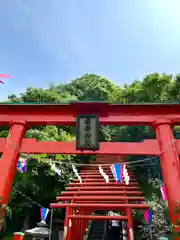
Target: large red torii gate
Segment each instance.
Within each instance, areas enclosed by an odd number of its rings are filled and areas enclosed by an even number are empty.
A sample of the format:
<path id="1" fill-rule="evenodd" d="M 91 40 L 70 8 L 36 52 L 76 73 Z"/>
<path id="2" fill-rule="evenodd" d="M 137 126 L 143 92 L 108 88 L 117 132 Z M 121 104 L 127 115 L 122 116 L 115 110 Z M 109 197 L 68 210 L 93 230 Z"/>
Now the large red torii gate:
<path id="1" fill-rule="evenodd" d="M 0 125 L 10 125 L 10 131 L 7 140 L 1 138 L 0 145 L 0 149 L 3 153 L 0 163 L 0 204 L 7 204 L 16 170 L 16 167 L 20 152 L 33 153 L 64 153 L 68 154 L 72 153 L 83 154 L 116 154 L 127 155 L 131 154 L 146 155 L 155 155 L 160 154 L 161 164 L 165 184 L 167 191 L 168 200 L 171 218 L 174 226 L 174 230 L 180 232 L 180 211 L 179 207 L 180 201 L 180 163 L 178 154 L 180 153 L 180 145 L 179 141 L 174 141 L 172 130 L 172 126 L 180 123 L 180 104 L 148 104 L 140 105 L 114 104 L 89 102 L 74 102 L 70 104 L 44 104 L 0 104 Z M 123 125 L 147 125 L 152 126 L 156 133 L 156 140 L 149 140 L 142 143 L 100 143 L 100 151 L 76 151 L 74 143 L 39 142 L 35 142 L 35 140 L 23 139 L 25 135 L 28 125 L 75 125 L 76 121 L 76 116 L 80 114 L 97 114 L 101 125 L 114 125 L 118 126 Z"/>

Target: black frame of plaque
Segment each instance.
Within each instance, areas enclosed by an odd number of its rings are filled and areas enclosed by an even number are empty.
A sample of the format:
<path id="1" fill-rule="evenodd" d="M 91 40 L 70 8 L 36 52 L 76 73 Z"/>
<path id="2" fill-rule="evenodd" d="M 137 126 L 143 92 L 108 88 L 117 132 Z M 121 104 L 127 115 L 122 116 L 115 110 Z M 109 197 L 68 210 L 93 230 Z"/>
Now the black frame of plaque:
<path id="1" fill-rule="evenodd" d="M 94 150 L 99 150 L 99 142 L 100 132 L 100 128 L 99 117 L 96 115 L 90 115 L 86 114 L 88 115 L 77 115 L 76 118 L 76 150 L 92 150 L 96 151 Z M 80 127 L 80 119 L 83 118 L 96 119 L 96 136 L 97 136 L 95 145 L 92 146 L 94 147 L 81 146 L 80 143 L 79 129 Z"/>

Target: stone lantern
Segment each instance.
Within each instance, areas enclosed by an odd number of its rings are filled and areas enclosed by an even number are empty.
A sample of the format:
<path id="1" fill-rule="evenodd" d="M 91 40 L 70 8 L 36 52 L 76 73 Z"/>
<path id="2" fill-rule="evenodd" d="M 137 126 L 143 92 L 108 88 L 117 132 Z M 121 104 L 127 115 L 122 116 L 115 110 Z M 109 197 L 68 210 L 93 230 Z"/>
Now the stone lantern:
<path id="1" fill-rule="evenodd" d="M 24 240 L 49 240 L 49 236 L 51 235 L 51 231 L 48 228 L 48 226 L 45 221 L 42 221 L 36 225 L 38 226 L 32 229 L 28 230 L 25 231 L 25 236 Z"/>

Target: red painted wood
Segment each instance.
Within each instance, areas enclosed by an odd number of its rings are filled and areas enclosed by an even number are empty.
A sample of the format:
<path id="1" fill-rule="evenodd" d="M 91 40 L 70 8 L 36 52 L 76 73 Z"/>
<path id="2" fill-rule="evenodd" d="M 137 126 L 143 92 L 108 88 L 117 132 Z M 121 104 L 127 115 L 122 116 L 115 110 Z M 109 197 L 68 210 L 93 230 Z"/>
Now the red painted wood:
<path id="1" fill-rule="evenodd" d="M 127 214 L 128 220 L 128 225 L 127 223 L 128 231 L 128 239 L 133 240 L 134 240 L 134 233 L 133 224 L 133 220 L 132 209 L 130 208 L 126 208 L 125 211 L 126 216 Z"/>
<path id="2" fill-rule="evenodd" d="M 66 190 L 69 191 L 76 191 L 74 190 L 80 191 L 84 191 L 86 190 L 91 191 L 96 190 L 100 191 L 107 190 L 111 191 L 124 190 L 128 192 L 131 191 L 138 190 L 141 188 L 138 186 L 127 186 L 129 185 L 121 186 L 123 185 L 106 186 L 106 182 L 103 186 L 88 186 L 80 187 L 82 186 L 78 187 L 66 187 Z"/>
<path id="3" fill-rule="evenodd" d="M 93 182 L 104 183 L 105 182 L 104 178 L 100 178 L 90 179 L 87 178 L 87 179 L 84 178 L 82 179 L 83 183 L 95 183 Z M 130 177 L 130 182 L 133 183 L 137 183 L 137 180 L 135 179 L 131 179 Z M 115 182 L 115 179 L 111 178 L 110 177 L 109 182 Z M 79 181 L 80 180 L 76 179 L 72 182 L 74 183 L 79 182 Z"/>
<path id="4" fill-rule="evenodd" d="M 81 219 L 96 220 L 126 220 L 127 222 L 128 218 L 127 216 L 105 216 L 89 215 L 69 215 L 69 218 L 74 219 Z"/>
<path id="5" fill-rule="evenodd" d="M 176 212 L 176 208 L 180 201 L 180 162 L 179 158 L 174 141 L 174 139 L 171 126 L 171 122 L 165 119 L 163 120 L 156 121 L 154 126 L 156 130 L 156 134 L 159 141 L 160 148 L 162 152 L 161 157 L 161 166 L 165 184 L 167 195 L 168 200 L 168 204 L 170 211 L 170 215 L 175 231 L 180 231 L 180 225 L 176 222 L 180 221 L 180 216 Z"/>
<path id="6" fill-rule="evenodd" d="M 52 208 L 65 208 L 67 206 L 71 206 L 69 207 L 77 209 L 80 208 L 93 208 L 97 210 L 97 209 L 102 210 L 108 209 L 113 210 L 124 209 L 128 207 L 134 209 L 149 209 L 149 205 L 147 204 L 130 204 L 132 203 L 126 204 L 106 204 L 92 203 L 94 204 L 88 203 L 80 203 L 82 204 L 74 203 L 70 204 L 62 203 L 51 203 L 50 206 Z"/>
<path id="7" fill-rule="evenodd" d="M 107 163 L 105 162 L 109 163 L 109 161 L 116 162 L 120 162 L 124 161 L 124 157 L 122 156 L 110 155 L 112 156 L 108 155 L 104 155 L 100 154 L 102 155 L 97 155 L 96 158 L 96 163 Z"/>
<path id="8" fill-rule="evenodd" d="M 89 200 L 87 201 L 96 200 L 102 200 L 100 201 L 109 200 L 127 200 L 144 201 L 145 199 L 144 197 L 136 196 L 112 196 L 107 195 L 107 196 L 103 197 L 105 196 L 60 196 L 56 197 L 56 200 L 59 201 L 74 200 L 72 201 L 85 200 Z"/>
<path id="9" fill-rule="evenodd" d="M 120 200 L 102 200 L 104 201 L 100 200 L 90 200 L 92 201 L 84 200 L 79 201 L 81 200 L 76 201 L 74 202 L 79 204 L 82 203 L 92 203 L 90 204 L 94 203 L 97 204 L 95 203 L 101 204 L 105 204 L 103 203 L 110 204 L 116 204 L 131 203 L 135 203 L 135 201 Z"/>
<path id="10" fill-rule="evenodd" d="M 80 186 L 78 187 L 83 186 L 102 186 L 106 185 L 107 186 L 111 186 L 122 185 L 122 184 L 114 182 L 111 182 L 107 183 L 104 181 L 105 182 L 100 182 L 86 183 L 69 183 L 68 186 Z M 138 183 L 132 183 L 131 185 L 131 183 L 127 186 L 134 186 L 132 187 L 136 186 L 140 186 L 139 185 Z M 124 186 L 126 186 L 125 184 Z"/>
<path id="11" fill-rule="evenodd" d="M 82 151 L 76 150 L 76 143 L 74 142 L 65 142 L 41 141 L 39 142 L 34 139 L 23 139 L 22 145 L 20 151 L 26 153 L 35 153 L 40 154 L 44 153 L 53 154 L 89 154 L 93 155 L 98 154 L 105 154 L 126 155 L 156 155 L 160 153 L 157 141 L 155 140 L 151 140 L 151 144 L 149 141 L 145 141 L 141 143 L 109 142 L 101 142 L 100 144 L 100 148 L 98 151 L 94 151 L 90 150 Z M 6 139 L 0 138 L 0 152 L 3 152 L 6 143 Z M 150 149 L 149 146 L 150 143 L 152 147 Z"/>
<path id="12" fill-rule="evenodd" d="M 16 172 L 18 170 L 16 170 L 20 152 L 17 150 L 21 147 L 21 142 L 25 134 L 26 129 L 26 125 L 25 122 L 12 122 L 11 127 L 2 156 L 0 160 L 0 203 L 3 204 L 8 204 L 8 200 L 10 195 L 12 186 Z"/>
<path id="13" fill-rule="evenodd" d="M 96 180 L 96 181 L 101 180 L 103 179 L 104 181 L 104 179 L 102 175 L 100 175 L 100 173 L 96 175 L 84 175 L 80 174 L 82 180 L 86 180 L 87 178 L 88 181 L 93 180 L 93 181 Z M 114 177 L 110 175 L 112 175 L 113 174 L 108 174 L 109 178 L 109 180 L 114 180 Z M 134 180 L 138 181 L 137 180 L 134 176 L 132 177 L 130 176 L 131 181 L 136 181 Z M 107 172 L 105 171 L 104 171 L 105 173 Z M 130 175 L 129 172 L 128 174 Z"/>
<path id="14" fill-rule="evenodd" d="M 117 191 L 67 191 L 61 192 L 61 195 L 66 195 L 70 196 L 73 195 L 71 196 L 76 195 L 76 196 L 79 195 L 96 195 L 94 196 L 99 195 L 121 195 L 125 194 L 130 195 L 142 195 L 142 192 L 140 191 L 128 191 L 130 192 L 124 191 L 119 191 L 115 190 Z"/>
<path id="15" fill-rule="evenodd" d="M 39 142 L 34 139 L 23 139 L 20 149 L 21 152 L 28 153 L 33 153 L 40 154 L 44 153 L 53 154 L 89 154 L 93 155 L 100 154 L 104 154 L 125 155 L 149 155 L 154 156 L 160 154 L 160 150 L 159 148 L 158 141 L 156 140 L 145 140 L 145 141 L 141 143 L 113 142 L 104 142 L 100 143 L 100 147 L 99 151 L 90 151 L 92 150 L 84 151 L 80 151 L 76 150 L 76 147 L 75 142 L 55 142 L 45 141 L 47 142 L 41 141 Z M 3 152 L 6 144 L 6 139 L 2 138 L 0 138 L 0 152 Z M 180 155 L 180 140 L 176 140 L 175 144 L 178 152 Z M 109 162 L 110 163 L 114 163 L 114 160 Z M 148 147 L 151 146 L 151 148 Z"/>
<path id="16" fill-rule="evenodd" d="M 156 120 L 168 116 L 168 118 L 173 124 L 180 123 L 180 104 L 145 104 L 141 105 L 137 104 L 117 104 L 95 103 L 90 103 L 75 102 L 77 103 L 65 104 L 56 104 L 58 105 L 50 104 L 0 104 L 0 115 L 1 123 L 7 125 L 12 119 L 15 121 L 25 121 L 31 124 L 35 125 L 58 125 L 56 124 L 65 125 L 74 125 L 76 120 L 76 114 L 98 114 L 99 116 L 100 123 L 104 125 L 150 125 Z"/>
<path id="17" fill-rule="evenodd" d="M 98 177 L 102 177 L 99 172 L 99 170 L 90 170 L 89 167 L 87 167 L 87 171 L 85 172 L 86 171 L 82 172 L 81 170 L 80 175 L 82 178 L 89 177 L 96 177 L 94 178 Z M 104 172 L 108 174 L 109 177 L 113 177 L 113 175 L 110 169 L 110 166 L 108 166 L 108 169 L 106 169 L 103 167 Z M 128 171 L 129 176 L 134 179 L 135 179 L 135 175 L 132 173 Z"/>

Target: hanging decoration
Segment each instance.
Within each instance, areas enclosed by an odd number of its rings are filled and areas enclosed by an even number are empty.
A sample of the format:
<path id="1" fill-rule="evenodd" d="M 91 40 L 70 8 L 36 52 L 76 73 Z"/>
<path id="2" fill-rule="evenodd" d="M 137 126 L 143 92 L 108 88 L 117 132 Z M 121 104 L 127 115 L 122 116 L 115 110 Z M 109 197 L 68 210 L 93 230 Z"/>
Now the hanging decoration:
<path id="1" fill-rule="evenodd" d="M 148 225 L 149 236 L 151 240 L 152 238 L 151 224 L 152 222 L 152 211 L 149 210 L 149 211 L 144 212 L 144 214 L 145 220 Z"/>
<path id="2" fill-rule="evenodd" d="M 114 166 L 116 174 L 117 181 L 116 179 L 116 181 L 122 183 L 122 168 L 121 164 L 115 164 Z"/>
<path id="3" fill-rule="evenodd" d="M 122 183 L 122 179 L 123 181 L 122 176 L 122 165 L 118 163 L 119 164 L 114 164 L 110 166 L 110 168 L 116 182 L 118 182 Z"/>
<path id="4" fill-rule="evenodd" d="M 117 180 L 117 176 L 114 164 L 113 163 L 110 167 L 112 173 L 115 180 L 116 182 Z"/>
<path id="5" fill-rule="evenodd" d="M 19 158 L 17 166 L 17 170 L 21 173 L 25 173 L 27 170 L 27 159 L 21 158 Z"/>
<path id="6" fill-rule="evenodd" d="M 78 179 L 81 184 L 82 182 L 82 180 L 79 174 L 78 173 L 78 172 L 75 166 L 73 165 L 72 164 L 72 168 L 75 175 Z"/>
<path id="7" fill-rule="evenodd" d="M 49 211 L 49 209 L 47 208 L 40 208 L 40 211 L 41 221 L 44 221 L 45 222 L 47 218 Z"/>
<path id="8" fill-rule="evenodd" d="M 165 186 L 161 186 L 161 190 L 160 188 L 162 196 L 162 197 L 165 202 L 167 199 L 166 189 Z"/>
<path id="9" fill-rule="evenodd" d="M 100 164 L 99 169 L 99 171 L 103 178 L 105 179 L 106 183 L 110 182 L 109 181 L 109 177 L 108 176 L 104 171 L 101 166 Z"/>
<path id="10" fill-rule="evenodd" d="M 144 214 L 145 219 L 146 223 L 151 224 L 152 222 L 152 213 L 149 209 L 149 211 L 145 211 Z"/>
<path id="11" fill-rule="evenodd" d="M 126 185 L 129 185 L 130 177 L 129 177 L 127 169 L 126 164 L 123 164 L 123 178 Z"/>
<path id="12" fill-rule="evenodd" d="M 0 78 L 11 78 L 13 77 L 7 74 L 0 74 Z M 0 82 L 1 84 L 5 84 L 4 83 L 1 79 Z"/>

